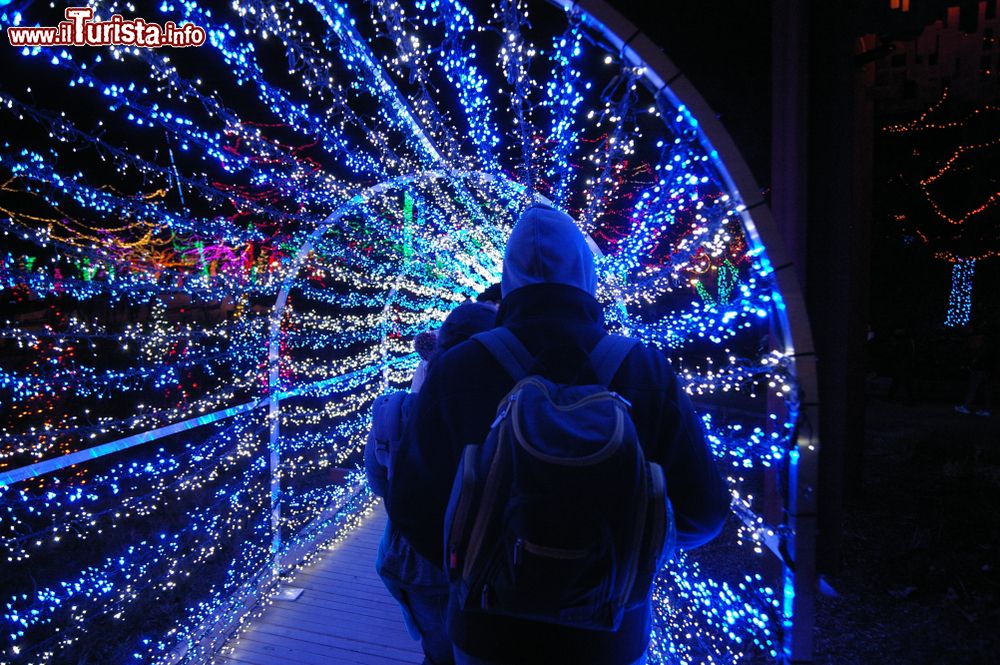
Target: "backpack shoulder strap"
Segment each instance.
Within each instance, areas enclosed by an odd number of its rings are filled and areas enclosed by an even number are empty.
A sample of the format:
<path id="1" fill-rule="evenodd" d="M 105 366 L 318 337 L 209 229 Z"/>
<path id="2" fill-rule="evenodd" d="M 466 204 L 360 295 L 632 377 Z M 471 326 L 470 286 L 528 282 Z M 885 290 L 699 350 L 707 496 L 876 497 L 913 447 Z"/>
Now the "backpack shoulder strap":
<path id="1" fill-rule="evenodd" d="M 518 381 L 526 376 L 533 363 L 533 358 L 527 350 L 514 334 L 504 327 L 498 327 L 489 331 L 475 335 L 471 337 L 484 346 L 501 365 L 511 377 Z"/>
<path id="2" fill-rule="evenodd" d="M 621 336 L 609 334 L 602 338 L 590 353 L 590 361 L 600 384 L 607 387 L 611 382 L 625 358 L 639 342 L 637 340 Z"/>

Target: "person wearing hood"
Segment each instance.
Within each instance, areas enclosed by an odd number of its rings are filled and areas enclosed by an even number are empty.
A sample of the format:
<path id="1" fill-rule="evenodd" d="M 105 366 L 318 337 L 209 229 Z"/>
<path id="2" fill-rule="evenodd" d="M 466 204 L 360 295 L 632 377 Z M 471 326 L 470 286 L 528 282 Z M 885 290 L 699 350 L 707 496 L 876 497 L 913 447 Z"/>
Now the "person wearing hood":
<path id="1" fill-rule="evenodd" d="M 597 382 L 586 356 L 606 334 L 602 307 L 595 298 L 597 280 L 592 253 L 576 224 L 564 213 L 544 205 L 529 206 L 513 229 L 505 250 L 497 324 L 513 333 L 534 358 L 533 372 L 560 383 Z M 443 565 L 443 523 L 455 472 L 465 445 L 485 441 L 499 405 L 515 382 L 480 342 L 471 339 L 438 356 L 430 369 L 400 443 L 398 468 L 407 470 L 392 477 L 388 494 L 388 510 L 393 523 L 422 555 Z M 720 532 L 731 500 L 704 438 L 701 423 L 662 351 L 638 343 L 627 355 L 608 387 L 632 403 L 631 414 L 647 459 L 662 465 L 676 523 L 678 548 L 689 549 L 709 541 Z M 631 665 L 645 662 L 651 626 L 651 605 L 648 596 L 645 603 L 628 610 L 616 631 L 587 630 L 511 617 L 461 611 L 453 598 L 449 606 L 448 627 L 457 663 L 504 665 Z"/>
<path id="2" fill-rule="evenodd" d="M 448 579 L 439 566 L 420 555 L 389 520 L 377 550 L 375 567 L 386 588 L 400 605 L 408 633 L 416 640 L 420 640 L 424 655 L 424 665 L 449 665 L 453 662 L 452 645 L 445 631 L 445 620 L 448 597 Z M 452 310 L 436 333 L 422 333 L 415 338 L 413 346 L 422 359 L 413 378 L 410 391 L 400 391 L 380 396 L 373 406 L 372 425 L 364 451 L 364 464 L 369 485 L 376 496 L 385 496 L 389 481 L 396 469 L 396 452 L 400 435 L 412 410 L 413 400 L 419 392 L 425 375 L 425 368 L 433 366 L 438 355 L 478 333 L 494 328 L 495 310 L 486 304 L 466 302 Z"/>

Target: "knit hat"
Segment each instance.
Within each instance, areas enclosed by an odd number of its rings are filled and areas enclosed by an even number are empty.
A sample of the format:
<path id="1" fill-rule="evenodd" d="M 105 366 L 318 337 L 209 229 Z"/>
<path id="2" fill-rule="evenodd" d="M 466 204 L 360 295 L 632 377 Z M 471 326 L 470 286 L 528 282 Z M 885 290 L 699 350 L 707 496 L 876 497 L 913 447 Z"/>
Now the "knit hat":
<path id="1" fill-rule="evenodd" d="M 438 350 L 439 354 L 477 334 L 494 328 L 496 324 L 496 311 L 491 307 L 483 303 L 465 302 L 457 307 L 447 316 L 438 333 Z"/>
<path id="2" fill-rule="evenodd" d="M 535 204 L 525 211 L 511 233 L 506 246 L 501 284 L 503 297 L 524 286 L 541 283 L 556 283 L 576 287 L 593 296 L 596 292 L 596 275 L 593 256 L 583 234 L 569 216 L 547 205 Z"/>
<path id="3" fill-rule="evenodd" d="M 430 361 L 438 351 L 438 343 L 436 331 L 426 331 L 418 334 L 414 340 L 414 348 L 423 361 Z"/>

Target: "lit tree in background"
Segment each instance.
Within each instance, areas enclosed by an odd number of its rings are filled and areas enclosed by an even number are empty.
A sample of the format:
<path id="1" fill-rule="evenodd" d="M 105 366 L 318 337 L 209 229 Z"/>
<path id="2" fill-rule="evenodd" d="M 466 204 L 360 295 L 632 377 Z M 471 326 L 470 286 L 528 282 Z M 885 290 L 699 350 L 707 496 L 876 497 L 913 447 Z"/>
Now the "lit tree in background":
<path id="1" fill-rule="evenodd" d="M 948 326 L 966 326 L 972 314 L 974 278 L 977 264 L 1000 254 L 1000 107 L 988 104 L 972 105 L 953 101 L 945 90 L 941 97 L 916 118 L 906 122 L 888 125 L 883 128 L 886 156 L 891 168 L 885 198 L 887 210 L 905 244 L 919 243 L 927 246 L 934 259 L 950 263 L 952 279 L 945 322 Z"/>

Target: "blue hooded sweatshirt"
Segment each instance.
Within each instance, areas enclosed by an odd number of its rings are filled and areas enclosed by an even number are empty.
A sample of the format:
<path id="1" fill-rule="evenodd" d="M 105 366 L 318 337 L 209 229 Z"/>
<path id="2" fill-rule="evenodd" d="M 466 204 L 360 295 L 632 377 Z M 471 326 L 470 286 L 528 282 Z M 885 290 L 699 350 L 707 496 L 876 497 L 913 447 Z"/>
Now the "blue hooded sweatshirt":
<path id="1" fill-rule="evenodd" d="M 390 518 L 422 555 L 443 565 L 443 519 L 458 462 L 465 446 L 484 442 L 500 402 L 515 382 L 480 343 L 470 339 L 439 356 L 429 372 L 403 436 L 387 499 Z M 594 297 L 596 282 L 592 254 L 582 233 L 567 215 L 545 206 L 533 206 L 526 211 L 512 232 L 506 248 L 502 284 L 503 298 L 496 321 L 514 333 L 536 360 L 533 371 L 557 382 L 596 383 L 586 355 L 606 333 L 602 308 Z M 655 348 L 635 345 L 609 385 L 633 404 L 631 414 L 647 459 L 663 466 L 676 521 L 679 547 L 691 549 L 717 536 L 728 512 L 729 496 L 705 441 L 700 422 L 664 355 Z M 618 631 L 589 631 L 507 617 L 461 612 L 453 602 L 449 610 L 449 636 L 459 649 L 483 660 L 524 665 L 625 665 L 636 661 L 648 647 L 652 611 L 649 602 L 627 612 Z"/>
<path id="2" fill-rule="evenodd" d="M 517 289 L 534 284 L 561 284 L 578 288 L 593 296 L 596 292 L 596 277 L 592 250 L 587 246 L 584 236 L 570 217 L 564 213 L 542 204 L 536 204 L 526 210 L 510 235 L 505 250 L 501 289 L 504 298 Z"/>

